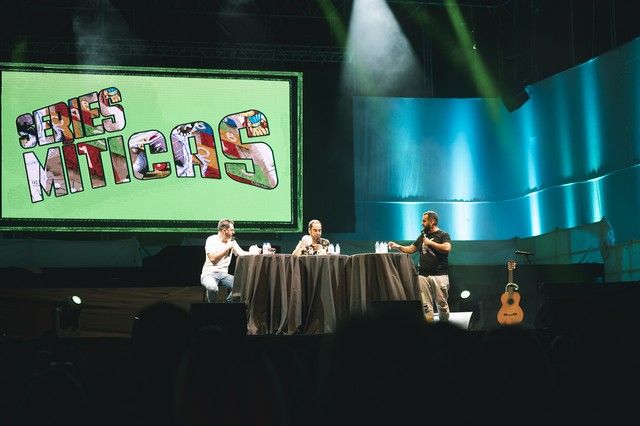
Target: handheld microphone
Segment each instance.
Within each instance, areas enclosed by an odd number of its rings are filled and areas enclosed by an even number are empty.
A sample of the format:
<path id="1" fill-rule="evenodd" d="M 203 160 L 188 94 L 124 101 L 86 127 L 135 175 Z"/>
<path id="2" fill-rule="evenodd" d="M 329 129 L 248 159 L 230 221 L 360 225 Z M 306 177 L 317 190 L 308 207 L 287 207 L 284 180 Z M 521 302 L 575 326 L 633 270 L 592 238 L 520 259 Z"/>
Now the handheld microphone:
<path id="1" fill-rule="evenodd" d="M 519 250 L 515 250 L 515 254 L 528 256 L 529 255 L 534 255 L 534 252 L 531 252 Z"/>

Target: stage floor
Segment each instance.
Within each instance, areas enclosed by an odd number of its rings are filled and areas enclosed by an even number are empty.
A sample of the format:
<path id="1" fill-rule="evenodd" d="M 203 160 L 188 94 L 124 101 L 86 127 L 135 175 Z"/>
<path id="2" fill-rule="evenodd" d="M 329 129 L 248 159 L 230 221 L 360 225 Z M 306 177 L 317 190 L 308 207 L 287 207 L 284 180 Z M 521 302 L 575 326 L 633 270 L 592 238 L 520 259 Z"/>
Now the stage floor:
<path id="1" fill-rule="evenodd" d="M 82 298 L 82 308 L 79 318 L 79 328 L 75 331 L 58 330 L 58 335 L 65 337 L 93 338 L 97 337 L 118 338 L 130 338 L 136 316 L 146 307 L 157 302 L 171 302 L 189 311 L 191 304 L 203 303 L 203 288 L 199 285 L 185 287 L 142 287 L 120 288 L 0 288 L 0 334 L 12 338 L 27 339 L 40 337 L 52 328 L 54 324 L 52 314 L 55 305 L 60 301 L 74 295 Z M 455 325 L 468 330 L 472 312 L 452 312 L 450 321 Z M 224 295 L 218 295 L 222 303 Z"/>
<path id="2" fill-rule="evenodd" d="M 0 333 L 8 337 L 17 338 L 31 338 L 38 337 L 52 328 L 52 312 L 57 302 L 74 295 L 79 296 L 82 300 L 82 308 L 79 318 L 79 329 L 74 332 L 63 332 L 66 337 L 130 337 L 135 316 L 151 304 L 162 301 L 174 303 L 188 311 L 191 304 L 203 302 L 203 286 L 186 286 L 184 287 L 141 287 L 119 288 L 0 288 Z"/>

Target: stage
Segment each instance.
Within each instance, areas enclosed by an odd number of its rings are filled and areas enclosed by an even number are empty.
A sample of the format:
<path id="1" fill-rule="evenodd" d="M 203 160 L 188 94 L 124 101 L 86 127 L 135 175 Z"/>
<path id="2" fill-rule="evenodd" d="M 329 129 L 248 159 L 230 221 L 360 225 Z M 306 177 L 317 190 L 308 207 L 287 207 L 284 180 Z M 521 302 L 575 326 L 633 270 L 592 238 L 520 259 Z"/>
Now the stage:
<path id="1" fill-rule="evenodd" d="M 120 288 L 0 288 L 0 329 L 4 335 L 11 337 L 30 338 L 38 337 L 49 330 L 53 323 L 52 312 L 57 302 L 74 295 L 81 298 L 82 304 L 79 320 L 79 328 L 75 331 L 62 331 L 67 336 L 94 338 L 92 337 L 125 338 L 130 337 L 135 318 L 144 308 L 158 302 L 169 302 L 188 310 L 192 304 L 202 302 L 203 286 L 186 286 L 184 287 L 142 287 Z"/>
<path id="2" fill-rule="evenodd" d="M 193 304 L 203 303 L 203 292 L 194 269 L 173 272 L 155 266 L 123 268 L 47 268 L 34 272 L 20 268 L 5 268 L 0 271 L 3 285 L 0 289 L 0 331 L 7 336 L 22 338 L 38 337 L 52 327 L 51 313 L 57 302 L 74 295 L 78 296 L 83 300 L 78 329 L 69 335 L 79 337 L 130 337 L 136 314 L 151 304 L 164 301 L 173 303 L 188 311 Z M 578 264 L 574 265 L 524 265 L 519 268 L 518 280 L 524 313 L 523 328 L 569 327 L 566 322 L 577 322 L 583 315 L 575 313 L 592 302 L 606 308 L 602 301 L 610 300 L 609 305 L 614 306 L 618 294 L 629 300 L 628 293 L 640 288 L 632 283 L 601 283 L 604 273 L 602 264 Z M 339 292 L 341 280 L 329 279 L 331 274 L 322 274 L 323 280 L 311 280 L 314 286 L 307 283 L 314 274 L 304 273 L 305 279 L 292 294 L 302 298 L 298 303 L 299 326 L 288 329 L 280 327 L 262 329 L 259 334 L 320 334 L 333 332 L 336 319 L 349 317 L 349 306 L 355 306 L 354 313 L 364 313 L 372 300 L 390 300 L 415 299 L 416 295 L 400 295 L 380 290 L 372 293 L 372 282 L 379 288 L 385 287 L 385 281 L 374 275 L 364 283 L 358 281 L 357 289 L 365 285 L 369 291 L 366 297 L 353 289 Z M 498 326 L 496 316 L 501 306 L 500 297 L 504 289 L 504 265 L 450 265 L 450 306 L 453 313 L 472 313 L 468 319 L 470 330 L 489 330 Z M 250 318 L 256 308 L 265 313 L 264 305 L 280 307 L 280 312 L 273 308 L 265 311 L 272 312 L 269 321 L 292 317 L 281 313 L 284 305 L 293 305 L 286 294 L 280 303 L 266 292 L 258 300 L 266 300 L 263 304 L 247 303 L 247 312 Z M 254 301 L 257 289 L 266 290 L 270 281 L 265 278 L 265 286 L 256 281 L 251 285 Z M 324 327 L 305 327 L 309 319 L 323 317 Z M 330 321 L 327 312 L 339 312 L 336 307 L 342 307 L 344 313 Z M 464 288 L 471 292 L 470 299 L 462 299 L 458 296 Z M 327 297 L 323 288 L 332 288 L 332 297 Z M 239 280 L 237 289 L 246 288 Z M 225 299 L 221 292 L 219 300 Z"/>

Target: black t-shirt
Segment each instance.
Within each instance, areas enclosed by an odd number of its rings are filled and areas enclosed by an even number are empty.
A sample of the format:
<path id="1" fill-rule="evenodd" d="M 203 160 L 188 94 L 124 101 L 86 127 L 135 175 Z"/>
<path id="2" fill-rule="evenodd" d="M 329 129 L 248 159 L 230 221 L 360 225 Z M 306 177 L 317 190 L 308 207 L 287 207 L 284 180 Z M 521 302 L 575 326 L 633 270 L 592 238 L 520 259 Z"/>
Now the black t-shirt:
<path id="1" fill-rule="evenodd" d="M 419 274 L 424 276 L 433 275 L 448 275 L 448 253 L 443 253 L 430 247 L 425 246 L 426 250 L 422 250 L 423 246 L 422 241 L 423 237 L 421 233 L 413 244 L 416 247 L 420 254 L 420 259 Z M 426 234 L 427 238 L 437 243 L 451 242 L 449 234 L 443 230 L 439 230 L 434 232 Z"/>

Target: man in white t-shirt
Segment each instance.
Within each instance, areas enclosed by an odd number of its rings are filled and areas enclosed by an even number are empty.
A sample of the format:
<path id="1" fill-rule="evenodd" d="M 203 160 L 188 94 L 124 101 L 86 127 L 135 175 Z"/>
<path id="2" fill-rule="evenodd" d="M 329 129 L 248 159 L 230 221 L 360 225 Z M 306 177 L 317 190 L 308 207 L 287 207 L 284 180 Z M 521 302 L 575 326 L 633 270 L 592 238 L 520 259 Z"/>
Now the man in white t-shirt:
<path id="1" fill-rule="evenodd" d="M 223 219 L 218 222 L 218 233 L 207 238 L 205 246 L 205 259 L 201 274 L 201 284 L 206 288 L 207 298 L 207 302 L 215 302 L 219 286 L 225 287 L 230 291 L 225 301 L 230 302 L 232 299 L 232 292 L 234 276 L 229 274 L 228 270 L 231 260 L 232 253 L 238 256 L 249 254 L 248 252 L 243 250 L 234 239 L 235 230 L 233 221 L 227 219 Z"/>

